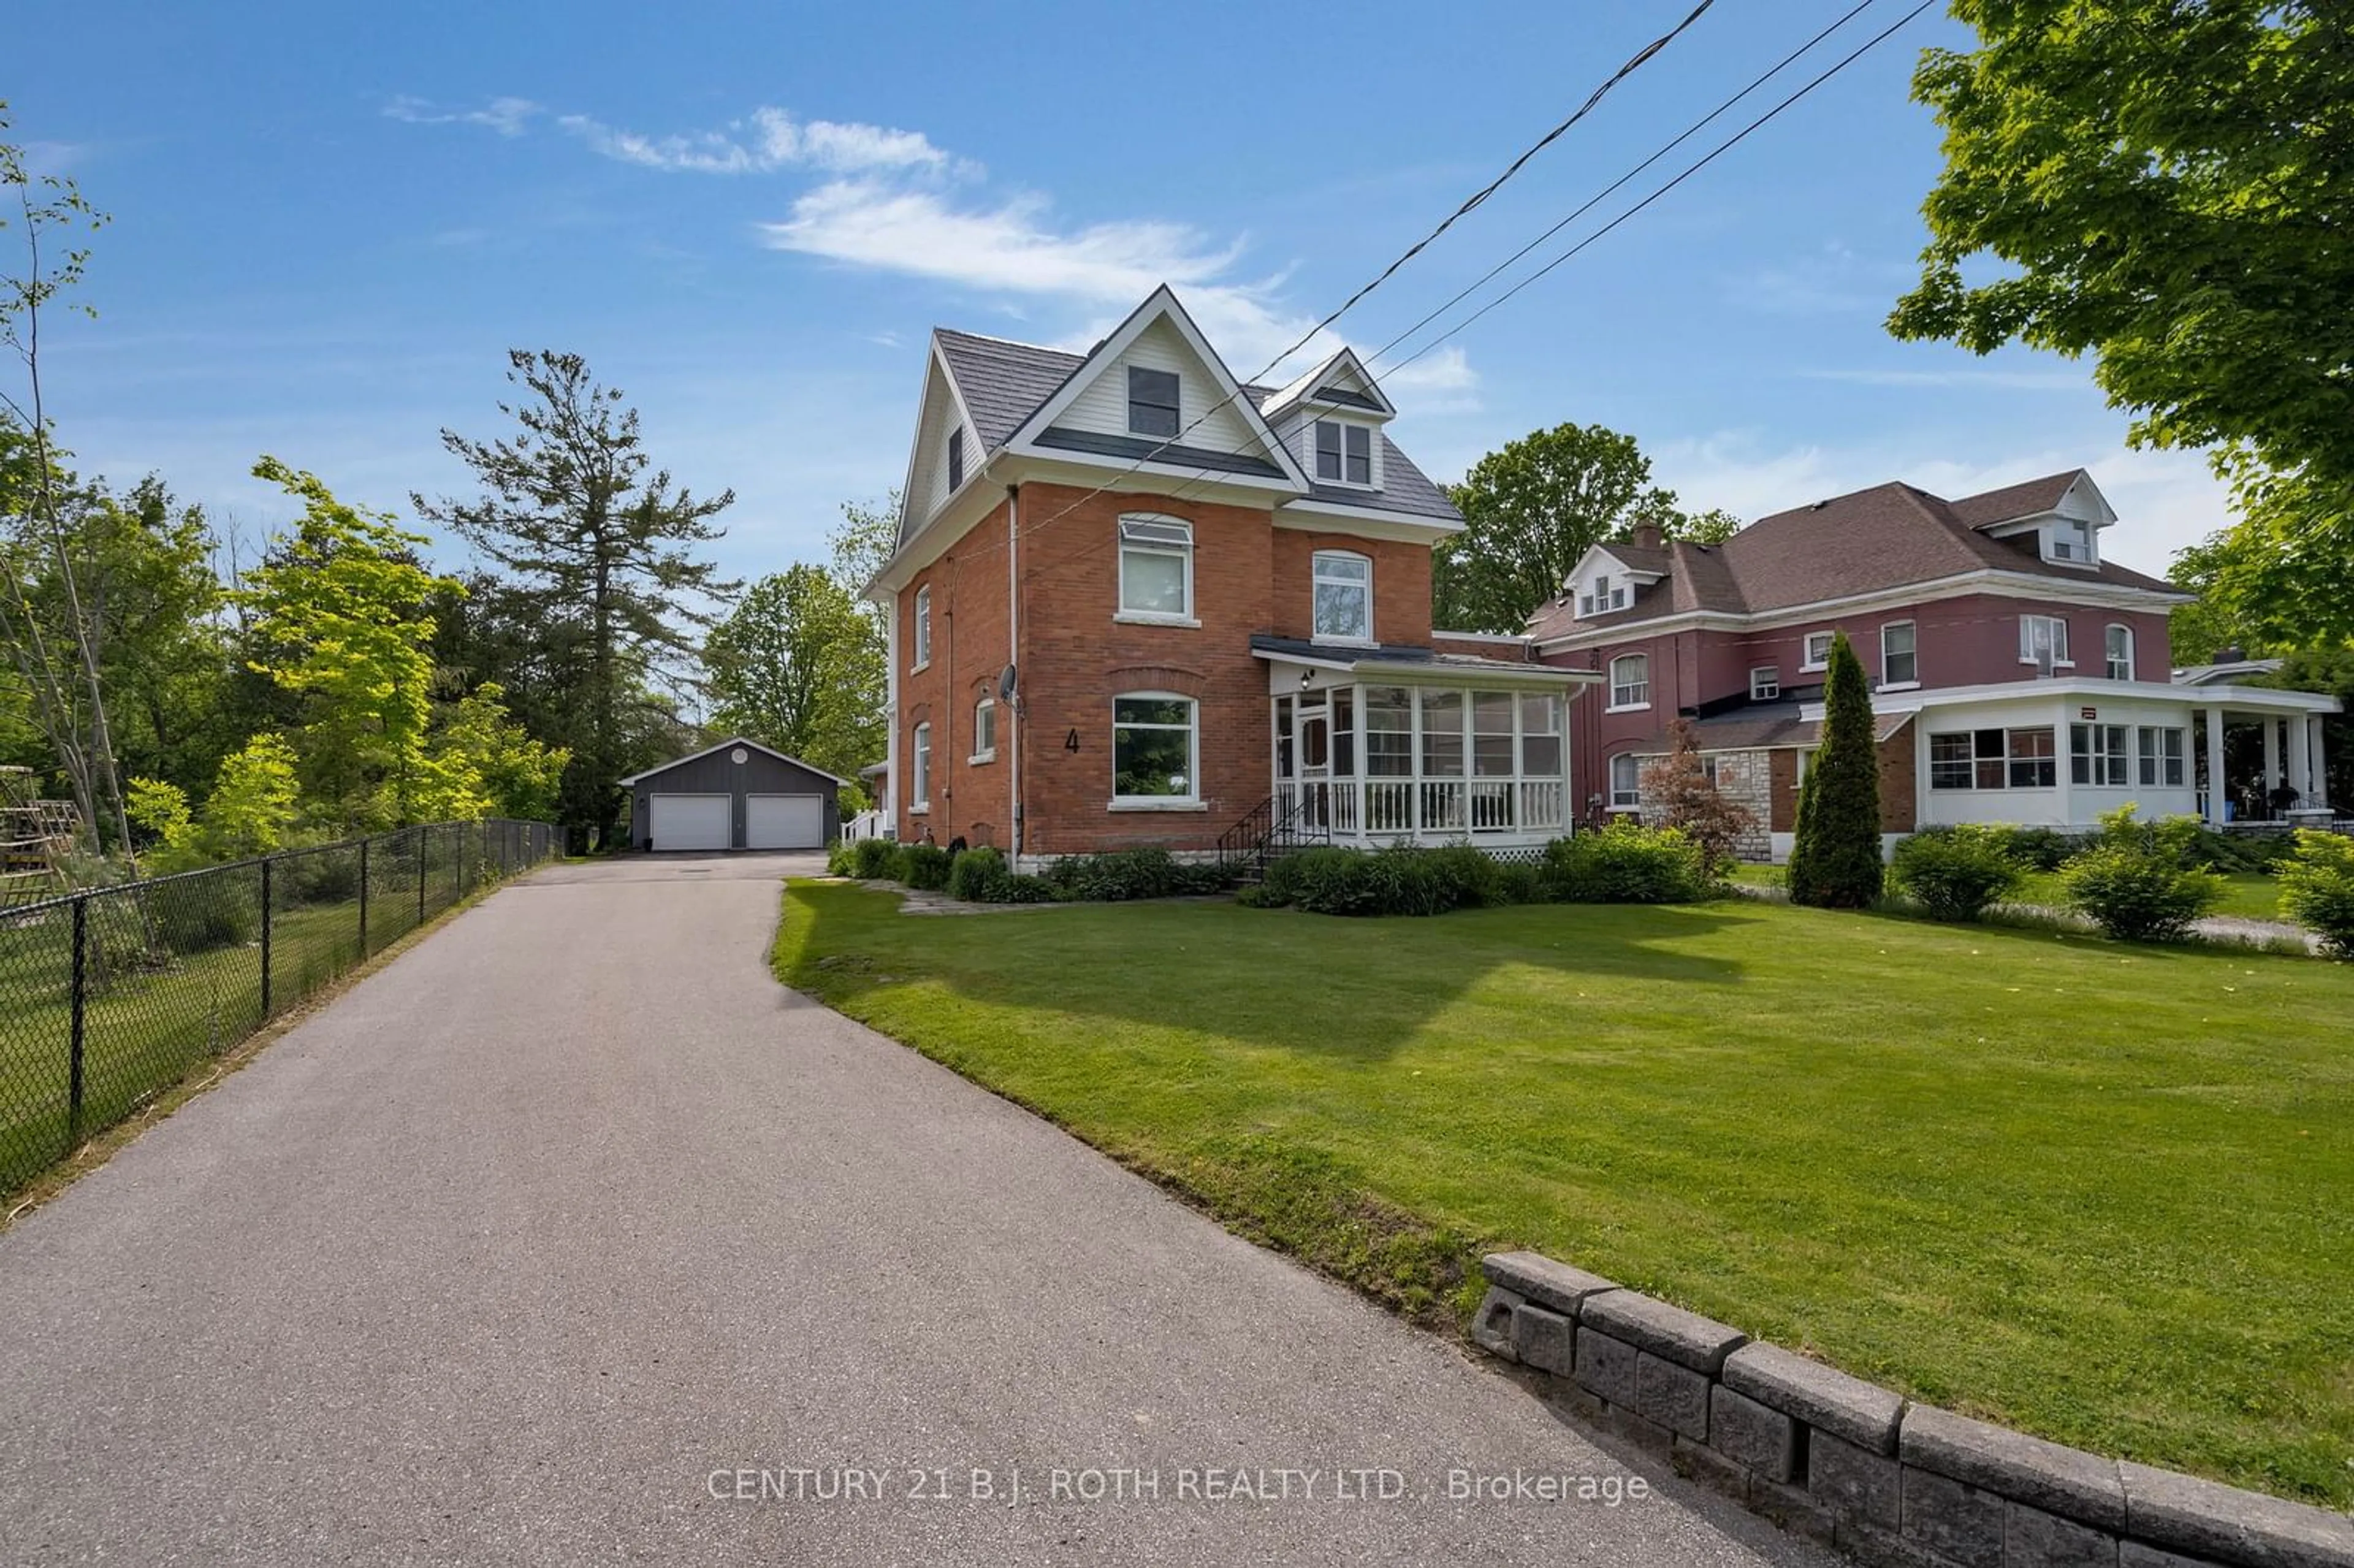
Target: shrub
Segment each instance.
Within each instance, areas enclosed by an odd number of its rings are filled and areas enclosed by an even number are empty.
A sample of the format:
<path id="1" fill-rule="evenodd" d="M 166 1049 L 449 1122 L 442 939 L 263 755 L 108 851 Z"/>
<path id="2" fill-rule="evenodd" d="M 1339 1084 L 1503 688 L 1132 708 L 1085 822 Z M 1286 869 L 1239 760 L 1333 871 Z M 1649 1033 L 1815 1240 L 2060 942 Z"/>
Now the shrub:
<path id="1" fill-rule="evenodd" d="M 1714 893 L 1713 869 L 1707 851 L 1679 830 L 1646 827 L 1622 820 L 1599 830 L 1550 842 L 1537 879 L 1543 896 L 1553 901 L 1588 903 L 1668 903 L 1698 901 Z"/>
<path id="2" fill-rule="evenodd" d="M 2290 834 L 2272 832 L 2257 834 L 2223 833 L 2202 828 L 2198 832 L 2194 854 L 2200 865 L 2217 872 L 2250 872 L 2270 874 L 2300 852 Z"/>
<path id="3" fill-rule="evenodd" d="M 2280 863 L 2281 907 L 2289 916 L 2319 935 L 2333 956 L 2354 959 L 2354 838 L 2302 829 L 2296 835 L 2294 857 Z"/>
<path id="4" fill-rule="evenodd" d="M 896 879 L 898 874 L 898 846 L 896 842 L 883 839 L 860 840 L 852 845 L 850 874 L 861 879 Z"/>
<path id="5" fill-rule="evenodd" d="M 1227 892 L 1234 885 L 1234 874 L 1225 867 L 1213 862 L 1178 863 L 1174 868 L 1173 893 L 1189 895 L 1208 895 Z"/>
<path id="6" fill-rule="evenodd" d="M 1501 868 L 1492 857 L 1470 845 L 1453 845 L 1423 851 L 1428 868 L 1451 907 L 1473 907 L 1511 902 L 1501 896 Z"/>
<path id="7" fill-rule="evenodd" d="M 2014 828 L 2009 834 L 2006 848 L 2013 862 L 2027 870 L 2045 873 L 2057 872 L 2071 858 L 2087 846 L 2084 839 L 2048 827 Z"/>
<path id="8" fill-rule="evenodd" d="M 1045 876 L 1060 897 L 1079 901 L 1117 901 L 1169 896 L 1184 889 L 1182 870 L 1167 851 L 1157 848 L 1143 848 L 1101 853 L 1063 856 L 1050 864 Z"/>
<path id="9" fill-rule="evenodd" d="M 835 877 L 853 877 L 857 874 L 856 868 L 855 845 L 852 842 L 838 840 L 828 845 L 826 865 L 827 874 Z"/>
<path id="10" fill-rule="evenodd" d="M 1794 903 L 1827 907 L 1860 908 L 1870 905 L 1881 895 L 1883 874 L 1877 749 L 1869 688 L 1862 668 L 1843 633 L 1835 633 L 1829 661 L 1821 741 L 1800 791 L 1793 850 L 1787 869 L 1787 886 Z"/>
<path id="11" fill-rule="evenodd" d="M 917 842 L 900 846 L 896 872 L 897 879 L 912 889 L 933 891 L 944 890 L 948 884 L 953 858 L 949 850 L 937 844 Z"/>
<path id="12" fill-rule="evenodd" d="M 1002 893 L 1013 874 L 1001 852 L 984 845 L 954 856 L 945 888 L 951 897 L 970 902 L 1003 902 Z"/>
<path id="13" fill-rule="evenodd" d="M 1491 902 L 1500 905 L 1522 905 L 1539 902 L 1543 898 L 1540 869 L 1537 865 L 1522 863 L 1500 863 L 1496 869 L 1496 884 Z"/>
<path id="14" fill-rule="evenodd" d="M 2010 832 L 1999 827 L 1963 826 L 1925 831 L 1906 839 L 1897 847 L 1890 870 L 1890 880 L 1935 919 L 1974 921 L 1990 906 L 2016 889 L 2024 874 L 2009 848 Z"/>
<path id="15" fill-rule="evenodd" d="M 2069 906 L 2092 918 L 2113 939 L 2168 942 L 2183 938 L 2196 920 L 2211 910 L 2222 898 L 2221 878 L 2196 865 L 2200 826 L 2194 818 L 2178 817 L 2153 823 L 2138 821 L 2131 804 L 2102 816 L 2102 831 L 2093 846 L 2069 863 L 2062 874 Z"/>
<path id="16" fill-rule="evenodd" d="M 1263 887 L 1248 902 L 1260 907 L 1289 904 L 1306 912 L 1344 916 L 1429 916 L 1483 902 L 1487 890 L 1495 886 L 1493 862 L 1469 845 L 1438 850 L 1402 845 L 1372 852 L 1335 847 L 1317 847 L 1296 852 L 1270 863 Z"/>

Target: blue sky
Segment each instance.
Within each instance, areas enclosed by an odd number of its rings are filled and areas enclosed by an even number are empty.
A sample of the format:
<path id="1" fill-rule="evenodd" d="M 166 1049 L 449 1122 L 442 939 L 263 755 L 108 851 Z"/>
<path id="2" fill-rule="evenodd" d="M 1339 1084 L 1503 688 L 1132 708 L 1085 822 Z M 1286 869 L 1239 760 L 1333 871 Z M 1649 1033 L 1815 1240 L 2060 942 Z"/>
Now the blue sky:
<path id="1" fill-rule="evenodd" d="M 87 0 L 32 12 L 19 26 L 14 134 L 111 213 L 87 280 L 99 321 L 58 323 L 48 368 L 49 405 L 84 467 L 126 482 L 151 469 L 255 534 L 286 512 L 246 471 L 263 450 L 318 471 L 346 498 L 405 510 L 407 493 L 466 489 L 437 431 L 495 435 L 507 346 L 576 350 L 642 409 L 654 455 L 696 491 L 737 490 L 725 562 L 748 575 L 816 557 L 842 500 L 876 497 L 900 480 L 931 324 L 1079 347 L 1166 278 L 1243 376 L 1324 313 L 1689 8 L 1684 0 L 1591 0 L 1583 5 L 813 5 L 130 4 Z M 1894 477 L 1950 494 L 2083 464 L 2122 514 L 2108 553 L 2150 570 L 2221 521 L 2220 493 L 2194 453 L 2132 453 L 2083 366 L 2020 351 L 1989 358 L 1889 340 L 1880 325 L 1925 238 L 1917 208 L 1938 167 L 1936 128 L 1906 90 L 1920 48 L 1968 35 L 1933 11 L 1649 209 L 1399 374 L 1397 438 L 1435 477 L 1454 478 L 1484 450 L 1543 424 L 1596 420 L 1635 434 L 1687 505 L 1762 514 Z M 1724 0 L 1520 176 L 1339 323 L 1348 342 L 1378 347 L 1840 14 L 1853 0 Z M 1697 153 L 1909 7 L 1884 1 L 1687 153 Z M 1523 265 L 1602 221 L 1608 205 Z"/>

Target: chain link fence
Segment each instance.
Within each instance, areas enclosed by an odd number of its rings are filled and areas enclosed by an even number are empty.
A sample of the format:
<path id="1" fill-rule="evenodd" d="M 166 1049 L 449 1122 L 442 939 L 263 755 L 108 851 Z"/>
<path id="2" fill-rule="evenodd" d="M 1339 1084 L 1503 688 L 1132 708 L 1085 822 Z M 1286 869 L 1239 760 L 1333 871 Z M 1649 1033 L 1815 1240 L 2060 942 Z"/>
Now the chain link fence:
<path id="1" fill-rule="evenodd" d="M 430 825 L 0 908 L 0 1193 L 11 1191 L 78 1147 L 84 1139 L 133 1114 L 204 1059 L 218 1054 L 288 1008 L 474 891 L 562 853 L 560 831 L 546 823 L 496 820 Z"/>

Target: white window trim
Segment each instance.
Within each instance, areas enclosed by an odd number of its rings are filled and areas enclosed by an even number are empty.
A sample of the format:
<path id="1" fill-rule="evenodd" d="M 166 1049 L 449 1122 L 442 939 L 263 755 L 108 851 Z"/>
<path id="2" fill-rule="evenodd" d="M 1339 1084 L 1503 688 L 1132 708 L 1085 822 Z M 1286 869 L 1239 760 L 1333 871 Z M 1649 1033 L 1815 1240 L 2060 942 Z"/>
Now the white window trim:
<path id="1" fill-rule="evenodd" d="M 1116 523 L 1117 567 L 1118 578 L 1114 622 L 1196 628 L 1202 624 L 1194 614 L 1194 564 L 1195 546 L 1193 526 L 1189 521 L 1161 514 L 1131 513 L 1121 514 Z M 1130 550 L 1162 556 L 1181 556 L 1183 567 L 1184 609 L 1175 613 L 1129 609 L 1127 602 L 1127 562 Z M 1125 525 L 1132 522 L 1147 522 L 1174 525 L 1184 529 L 1186 542 L 1182 546 L 1153 541 L 1130 541 L 1125 535 Z"/>
<path id="2" fill-rule="evenodd" d="M 1315 483 L 1372 493 L 1381 490 L 1382 471 L 1380 429 L 1371 423 L 1320 413 L 1308 421 L 1306 431 L 1306 470 Z M 1342 430 L 1341 470 L 1344 476 L 1347 469 L 1347 429 L 1355 429 L 1366 430 L 1368 446 L 1368 479 L 1363 482 L 1321 476 L 1318 450 L 1318 427 L 1328 422 Z"/>
<path id="3" fill-rule="evenodd" d="M 1186 694 L 1160 690 L 1140 690 L 1114 693 L 1111 698 L 1112 744 L 1108 749 L 1112 788 L 1108 809 L 1114 810 L 1206 810 L 1206 803 L 1201 795 L 1201 700 Z M 1118 703 L 1126 700 L 1181 701 L 1187 705 L 1189 753 L 1187 771 L 1188 793 L 1182 796 L 1122 796 L 1117 793 L 1119 771 L 1116 731 L 1120 727 L 1117 716 Z M 1133 727 L 1175 727 L 1149 726 Z"/>
<path id="4" fill-rule="evenodd" d="M 982 715 L 986 711 L 991 733 L 991 743 L 987 747 L 976 749 L 968 758 L 969 765 L 981 765 L 994 762 L 996 756 L 995 731 L 997 704 L 994 698 L 984 696 L 975 703 L 973 717 L 973 733 L 976 742 L 981 738 L 982 726 Z"/>
<path id="5" fill-rule="evenodd" d="M 1608 715 L 1649 710 L 1652 705 L 1649 695 L 1651 682 L 1649 653 L 1629 653 L 1617 656 L 1609 661 L 1606 674 L 1610 702 L 1604 711 Z M 1621 686 L 1634 683 L 1620 682 L 1617 667 L 1627 660 L 1640 660 L 1643 663 L 1642 687 L 1645 694 L 1641 701 L 1621 702 L 1617 699 Z"/>
<path id="6" fill-rule="evenodd" d="M 915 725 L 910 734 L 909 811 L 911 815 L 926 814 L 929 808 L 929 790 L 932 758 L 931 726 L 928 720 Z"/>
<path id="7" fill-rule="evenodd" d="M 1918 676 L 1920 657 L 1917 620 L 1908 620 L 1885 622 L 1880 627 L 1882 691 L 1895 692 L 1918 689 L 1920 683 Z M 1901 682 L 1888 681 L 1889 652 L 1888 641 L 1890 632 L 1900 628 L 1911 630 L 1913 634 L 1913 647 L 1910 652 L 1914 673 L 1913 678 Z"/>
<path id="8" fill-rule="evenodd" d="M 2097 570 L 2100 563 L 2097 525 L 2088 521 L 2068 518 L 2058 518 L 2039 531 L 2040 554 L 2046 564 L 2083 570 Z M 2062 528 L 2083 527 L 2084 552 L 2083 558 L 2061 556 L 2056 551 L 2057 539 Z"/>
<path id="9" fill-rule="evenodd" d="M 1835 630 L 1808 632 L 1802 637 L 1800 673 L 1827 671 L 1829 652 L 1837 634 Z M 1814 641 L 1818 638 L 1824 639 L 1824 652 L 1820 659 L 1814 658 L 1811 651 Z"/>
<path id="10" fill-rule="evenodd" d="M 2020 615 L 2020 652 L 2019 663 L 2034 668 L 2039 664 L 2032 652 L 2032 640 L 2028 628 L 2034 622 L 2050 622 L 2058 629 L 2054 641 L 2053 669 L 2073 669 L 2076 665 L 2072 658 L 2061 656 L 2067 652 L 2070 640 L 2067 618 L 2061 616 L 2029 613 Z"/>
<path id="11" fill-rule="evenodd" d="M 1374 571 L 1372 558 L 1361 552 L 1346 550 L 1317 550 L 1311 555 L 1310 610 L 1311 641 L 1330 645 L 1369 647 L 1378 646 L 1378 640 L 1373 634 L 1374 624 Z M 1364 597 L 1366 636 L 1348 637 L 1323 633 L 1315 628 L 1316 589 L 1322 585 L 1322 563 L 1328 559 L 1345 559 L 1363 563 L 1366 571 L 1363 585 L 1335 578 L 1336 585 L 1352 588 L 1362 587 Z"/>
<path id="12" fill-rule="evenodd" d="M 2137 639 L 2133 626 L 2120 622 L 2110 622 L 2104 627 L 2104 669 L 2107 679 L 2133 682 L 2137 661 Z M 2124 674 L 2115 673 L 2116 660 L 2108 652 L 2109 633 L 2122 631 L 2125 635 Z"/>
<path id="13" fill-rule="evenodd" d="M 927 583 L 917 589 L 914 597 L 911 616 L 911 644 L 914 659 L 909 667 L 910 673 L 919 673 L 929 667 L 931 635 L 930 623 L 930 585 Z"/>
<path id="14" fill-rule="evenodd" d="M 1641 758 L 1636 753 L 1623 752 L 1613 755 L 1606 764 L 1606 810 L 1611 813 L 1639 811 Z M 1635 773 L 1636 783 L 1633 798 L 1623 801 L 1619 800 L 1616 779 L 1617 766 L 1623 758 L 1631 760 Z"/>
<path id="15" fill-rule="evenodd" d="M 1753 666 L 1749 672 L 1750 688 L 1750 698 L 1753 702 L 1779 701 L 1780 694 L 1778 665 Z M 1761 685 L 1771 686 L 1771 693 L 1760 692 Z"/>

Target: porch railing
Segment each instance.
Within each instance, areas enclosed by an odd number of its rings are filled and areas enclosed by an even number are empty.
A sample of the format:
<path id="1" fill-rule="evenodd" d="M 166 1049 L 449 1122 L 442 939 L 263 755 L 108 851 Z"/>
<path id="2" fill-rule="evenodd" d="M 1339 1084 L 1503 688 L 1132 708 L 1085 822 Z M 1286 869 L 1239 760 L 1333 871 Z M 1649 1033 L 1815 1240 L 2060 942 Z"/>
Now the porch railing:
<path id="1" fill-rule="evenodd" d="M 1553 835 L 1568 831 L 1564 814 L 1566 785 L 1557 779 L 1295 779 L 1279 784 L 1267 810 L 1287 814 L 1302 829 L 1343 838 L 1385 838 L 1522 833 Z"/>

